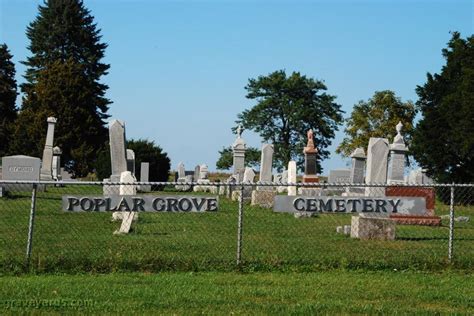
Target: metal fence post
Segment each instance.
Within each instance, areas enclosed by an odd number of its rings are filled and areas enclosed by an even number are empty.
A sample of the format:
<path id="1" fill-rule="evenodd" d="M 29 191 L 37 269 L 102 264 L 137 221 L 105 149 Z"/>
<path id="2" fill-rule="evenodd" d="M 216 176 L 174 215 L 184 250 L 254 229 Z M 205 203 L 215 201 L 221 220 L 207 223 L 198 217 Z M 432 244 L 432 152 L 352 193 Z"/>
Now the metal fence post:
<path id="1" fill-rule="evenodd" d="M 26 254 L 26 263 L 28 267 L 29 265 L 31 256 L 32 248 L 34 226 L 34 223 L 36 206 L 36 202 L 37 184 L 35 183 L 34 182 L 32 191 L 31 204 L 29 220 L 28 235 Z"/>
<path id="2" fill-rule="evenodd" d="M 453 248 L 454 228 L 454 187 L 455 186 L 451 185 L 450 190 L 450 211 L 449 216 L 450 220 L 449 225 L 449 234 L 448 255 L 448 259 L 450 263 L 452 261 L 453 253 Z"/>
<path id="3" fill-rule="evenodd" d="M 238 220 L 237 241 L 237 254 L 236 261 L 237 265 L 240 265 L 241 261 L 242 247 L 242 241 L 243 221 L 243 202 L 244 186 L 245 185 L 241 184 L 239 200 Z"/>

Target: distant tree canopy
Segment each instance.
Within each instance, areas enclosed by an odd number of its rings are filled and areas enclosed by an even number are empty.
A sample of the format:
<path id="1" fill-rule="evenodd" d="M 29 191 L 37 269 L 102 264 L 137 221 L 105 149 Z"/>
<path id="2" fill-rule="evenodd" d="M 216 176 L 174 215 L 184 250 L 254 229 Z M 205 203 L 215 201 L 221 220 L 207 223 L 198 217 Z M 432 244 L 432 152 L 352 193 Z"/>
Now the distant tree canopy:
<path id="1" fill-rule="evenodd" d="M 409 145 L 413 131 L 413 123 L 416 113 L 415 105 L 411 101 L 403 102 L 398 98 L 392 90 L 376 91 L 374 96 L 366 101 L 360 101 L 354 106 L 350 117 L 346 121 L 346 126 L 345 130 L 346 136 L 336 149 L 336 152 L 347 157 L 357 148 L 362 147 L 366 152 L 370 137 L 376 137 L 389 138 L 390 142 L 396 134 L 395 128 L 399 121 L 403 123 L 403 128 L 402 133 L 408 145 Z"/>
<path id="2" fill-rule="evenodd" d="M 227 170 L 232 168 L 233 164 L 233 154 L 232 147 L 231 146 L 225 147 L 219 152 L 220 157 L 216 163 L 216 168 L 222 170 Z M 248 147 L 245 154 L 245 166 L 254 168 L 260 164 L 261 151 L 256 148 L 252 147 Z"/>
<path id="3" fill-rule="evenodd" d="M 136 140 L 130 139 L 132 140 L 127 141 L 127 149 L 132 149 L 135 153 L 135 173 L 137 180 L 141 180 L 140 175 L 141 162 L 149 162 L 149 181 L 161 182 L 168 181 L 169 172 L 171 165 L 167 153 L 163 151 L 161 147 L 157 145 L 152 141 L 142 139 Z M 96 163 L 95 170 L 97 177 L 102 180 L 111 176 L 111 166 L 110 149 L 108 145 L 99 153 Z"/>
<path id="4" fill-rule="evenodd" d="M 265 142 L 271 142 L 274 146 L 274 166 L 280 170 L 287 167 L 289 160 L 297 160 L 301 169 L 304 159 L 303 150 L 307 140 L 306 134 L 310 128 L 314 131 L 315 144 L 318 149 L 317 168 L 321 172 L 321 161 L 329 157 L 328 147 L 331 143 L 339 126 L 343 120 L 341 106 L 333 101 L 337 98 L 326 93 L 327 88 L 322 81 L 306 77 L 298 72 L 294 72 L 288 77 L 284 70 L 278 70 L 266 76 L 260 76 L 256 79 L 250 79 L 246 87 L 247 93 L 247 98 L 257 102 L 252 108 L 239 114 L 236 122 L 240 124 L 246 129 L 252 130 L 259 134 Z"/>
<path id="5" fill-rule="evenodd" d="M 10 145 L 14 126 L 14 122 L 17 116 L 17 109 L 15 105 L 17 94 L 17 86 L 15 78 L 15 67 L 12 61 L 13 56 L 10 53 L 6 44 L 2 44 L 0 47 L 0 157 L 4 156 L 11 153 Z"/>
<path id="6" fill-rule="evenodd" d="M 427 74 L 427 82 L 422 86 L 418 86 L 416 91 L 419 97 L 417 104 L 422 116 L 415 129 L 411 148 L 415 158 L 421 166 L 426 169 L 428 174 L 440 182 L 447 182 L 470 183 L 474 182 L 474 35 L 463 40 L 458 32 L 454 32 L 446 48 L 441 51 L 447 63 L 442 68 L 440 74 Z"/>
<path id="7" fill-rule="evenodd" d="M 109 117 L 106 113 L 111 102 L 104 96 L 108 87 L 100 82 L 100 78 L 108 73 L 109 65 L 101 62 L 107 45 L 100 42 L 101 37 L 92 16 L 81 0 L 47 0 L 39 8 L 39 13 L 35 20 L 28 26 L 26 34 L 30 42 L 29 48 L 32 54 L 24 63 L 27 68 L 25 77 L 26 82 L 20 86 L 24 95 L 21 111 L 16 126 L 14 147 L 16 152 L 41 157 L 47 127 L 46 118 L 53 115 L 58 119 L 54 145 L 60 146 L 63 152 L 62 158 L 66 169 L 76 177 L 81 177 L 92 171 L 97 153 L 103 148 L 108 136 L 104 120 Z"/>

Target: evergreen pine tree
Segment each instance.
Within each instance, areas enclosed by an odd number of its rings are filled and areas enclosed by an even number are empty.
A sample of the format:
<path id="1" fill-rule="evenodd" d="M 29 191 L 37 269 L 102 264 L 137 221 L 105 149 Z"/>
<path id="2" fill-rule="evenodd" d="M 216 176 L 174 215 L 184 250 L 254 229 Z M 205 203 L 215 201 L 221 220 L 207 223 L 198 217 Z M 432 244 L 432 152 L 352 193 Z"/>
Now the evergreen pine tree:
<path id="1" fill-rule="evenodd" d="M 10 148 L 9 144 L 12 137 L 13 128 L 17 113 L 17 109 L 15 105 L 17 94 L 17 86 L 15 78 L 15 70 L 14 63 L 11 61 L 12 57 L 6 44 L 2 44 L 0 47 L 0 157 L 10 153 Z"/>
<path id="2" fill-rule="evenodd" d="M 16 127 L 16 150 L 22 149 L 23 153 L 37 156 L 41 155 L 47 127 L 46 118 L 54 115 L 58 120 L 55 132 L 55 144 L 63 149 L 62 159 L 67 170 L 71 171 L 76 177 L 84 176 L 93 169 L 97 152 L 103 147 L 108 138 L 107 129 L 104 121 L 107 117 L 108 105 L 112 102 L 105 97 L 107 86 L 99 81 L 107 72 L 110 66 L 101 62 L 107 45 L 100 42 L 101 38 L 93 17 L 81 0 L 47 0 L 39 8 L 39 13 L 35 20 L 28 26 L 26 34 L 30 42 L 29 48 L 32 54 L 24 63 L 27 67 L 25 76 L 26 82 L 20 86 L 24 95 L 22 107 Z"/>

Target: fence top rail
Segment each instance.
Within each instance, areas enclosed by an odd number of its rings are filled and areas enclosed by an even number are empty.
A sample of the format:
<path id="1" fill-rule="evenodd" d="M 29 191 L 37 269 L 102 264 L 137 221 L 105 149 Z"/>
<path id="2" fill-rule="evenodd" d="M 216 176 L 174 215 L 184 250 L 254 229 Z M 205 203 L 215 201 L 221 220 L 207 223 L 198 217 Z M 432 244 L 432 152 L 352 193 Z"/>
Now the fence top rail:
<path id="1" fill-rule="evenodd" d="M 233 186 L 237 187 L 250 186 L 285 186 L 308 187 L 320 188 L 337 187 L 474 187 L 474 183 L 445 183 L 423 184 L 412 184 L 408 183 L 404 184 L 368 183 L 309 183 L 271 182 L 237 182 L 233 183 L 221 182 L 209 182 L 205 183 L 192 181 L 190 182 L 178 182 L 174 181 L 168 182 L 135 182 L 131 183 L 127 182 L 116 182 L 94 181 L 52 181 L 4 180 L 0 180 L 0 185 L 5 184 L 56 185 L 62 185 L 66 186 L 77 185 L 107 185 L 111 186 L 122 185 L 151 185 L 158 186 L 175 185 L 206 186 Z"/>

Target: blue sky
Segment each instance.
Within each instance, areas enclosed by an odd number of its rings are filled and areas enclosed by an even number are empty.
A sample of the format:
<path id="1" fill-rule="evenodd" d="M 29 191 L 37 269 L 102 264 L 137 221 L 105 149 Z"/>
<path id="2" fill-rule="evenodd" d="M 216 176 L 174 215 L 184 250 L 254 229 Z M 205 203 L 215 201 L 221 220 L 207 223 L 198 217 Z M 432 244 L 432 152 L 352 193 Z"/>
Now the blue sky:
<path id="1" fill-rule="evenodd" d="M 356 101 L 369 99 L 377 90 L 391 89 L 404 100 L 416 100 L 415 86 L 425 83 L 426 72 L 439 72 L 444 62 L 440 52 L 450 38 L 449 31 L 458 31 L 465 37 L 474 33 L 474 1 L 208 1 L 148 1 L 86 0 L 85 4 L 92 12 L 108 47 L 104 61 L 111 64 L 110 74 L 102 79 L 110 88 L 106 96 L 113 101 L 109 114 L 126 122 L 127 138 L 146 138 L 155 141 L 170 155 L 173 169 L 182 160 L 190 171 L 197 164 L 206 163 L 214 171 L 219 149 L 234 142 L 235 137 L 230 130 L 239 112 L 252 106 L 252 101 L 246 99 L 244 88 L 249 78 L 267 74 L 275 70 L 299 71 L 307 75 L 324 81 L 330 94 L 336 95 L 347 117 Z M 36 17 L 38 1 L 0 0 L 0 42 L 6 42 L 12 52 L 17 68 L 18 83 L 23 81 L 24 68 L 19 62 L 29 55 L 25 33 L 26 26 Z M 331 148 L 332 156 L 323 162 L 324 175 L 331 169 L 344 168 L 347 162 L 333 151 L 344 135 L 342 126 Z M 250 146 L 261 147 L 261 141 L 258 135 L 245 130 L 243 137 Z"/>

